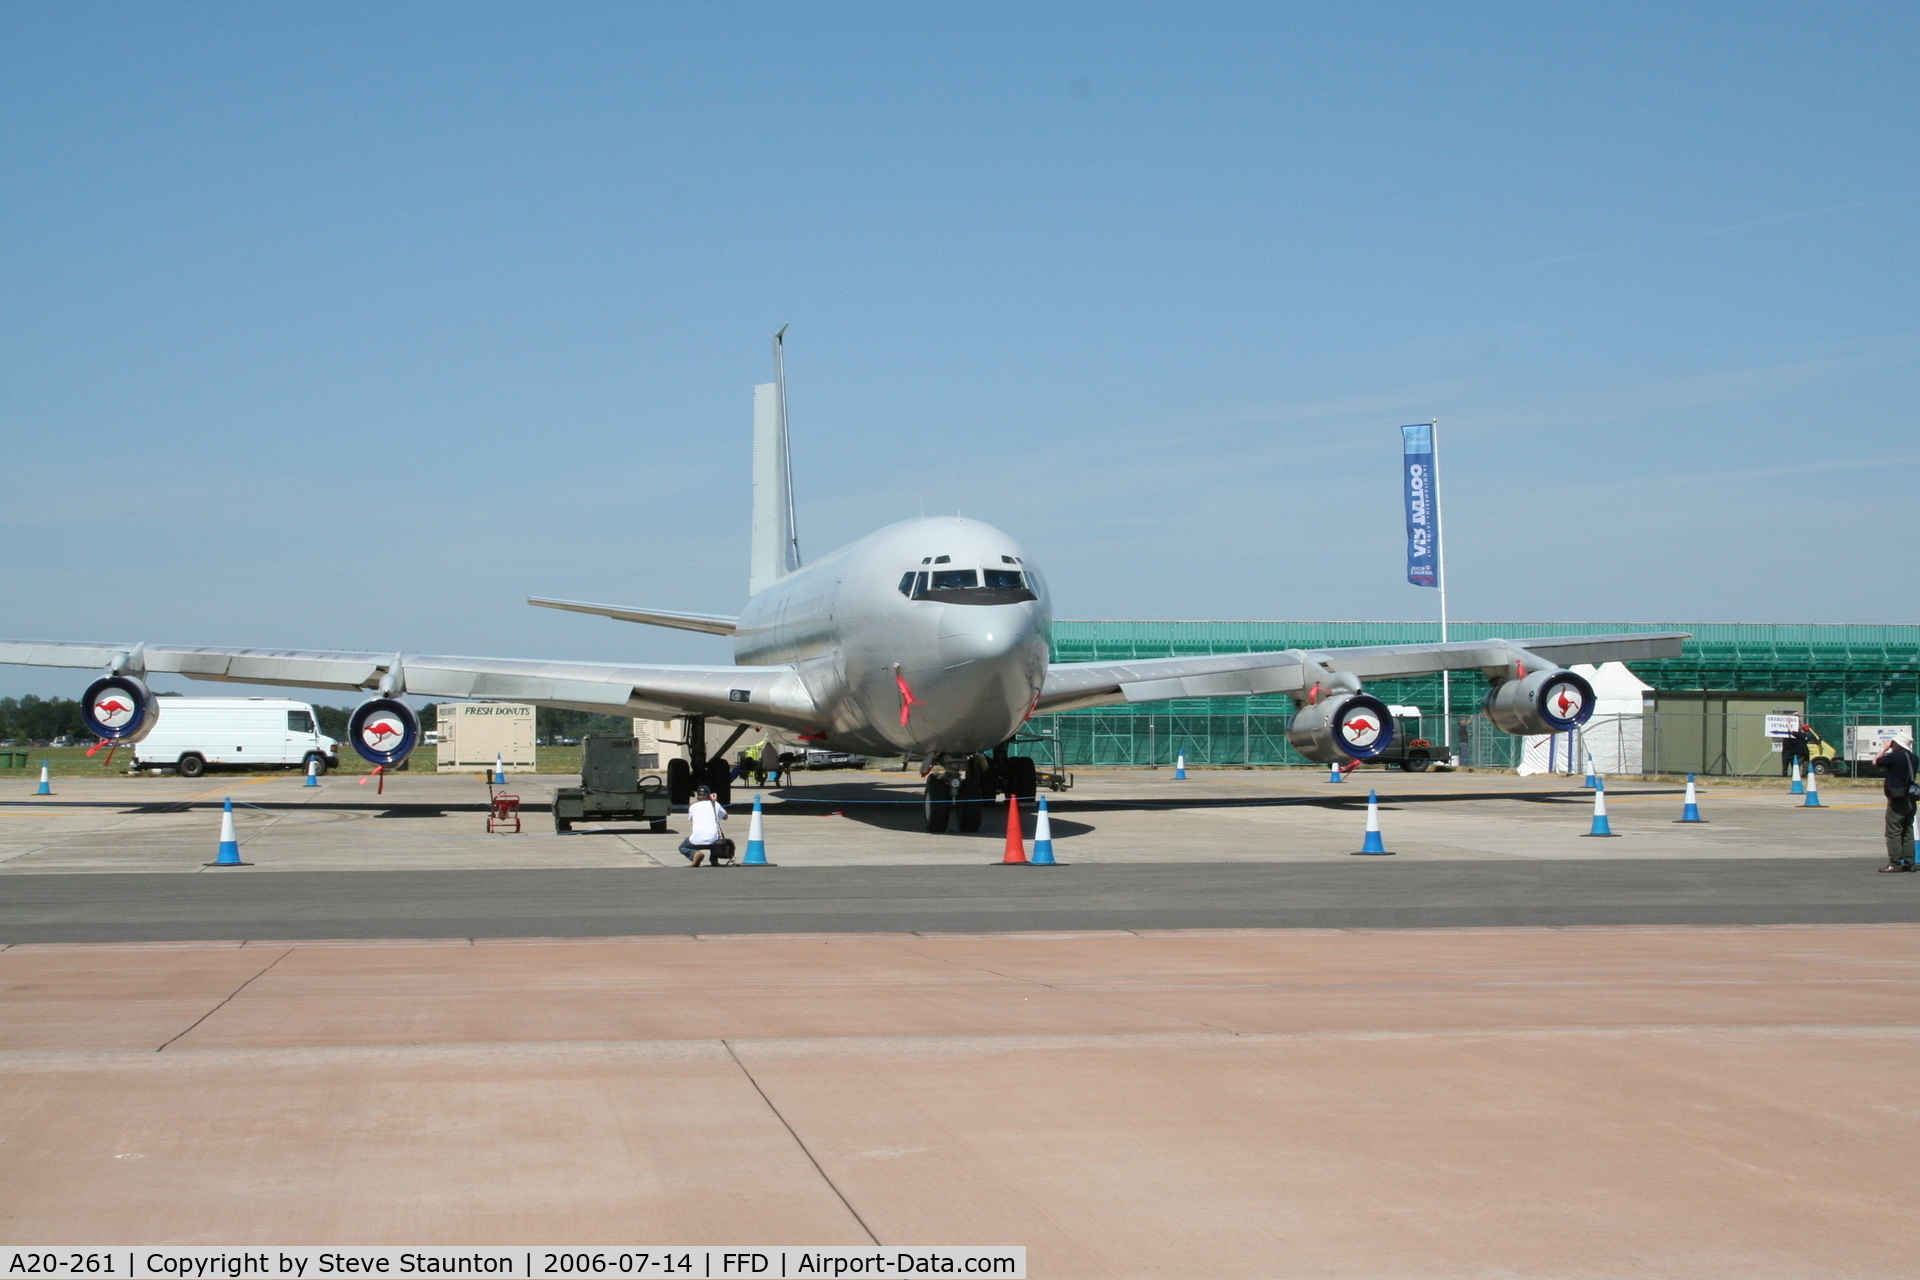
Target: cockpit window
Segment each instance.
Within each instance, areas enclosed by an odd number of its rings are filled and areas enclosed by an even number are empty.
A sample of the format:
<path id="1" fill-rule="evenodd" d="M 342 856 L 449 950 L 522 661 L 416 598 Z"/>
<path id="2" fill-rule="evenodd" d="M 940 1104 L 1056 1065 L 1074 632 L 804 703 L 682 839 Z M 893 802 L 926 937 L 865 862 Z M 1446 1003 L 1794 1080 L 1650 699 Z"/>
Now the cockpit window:
<path id="1" fill-rule="evenodd" d="M 912 570 L 902 575 L 898 589 L 911 600 L 970 605 L 995 605 L 1037 600 L 1040 588 L 1037 574 L 1029 570 L 1004 568 Z"/>

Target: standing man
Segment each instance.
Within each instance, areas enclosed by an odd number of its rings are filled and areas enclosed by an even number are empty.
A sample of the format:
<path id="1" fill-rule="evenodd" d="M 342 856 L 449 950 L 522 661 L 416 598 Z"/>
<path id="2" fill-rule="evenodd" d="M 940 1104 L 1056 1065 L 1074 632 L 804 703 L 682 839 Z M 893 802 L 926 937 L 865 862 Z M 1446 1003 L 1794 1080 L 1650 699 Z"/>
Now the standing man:
<path id="1" fill-rule="evenodd" d="M 1917 762 L 1915 753 L 1895 739 L 1891 739 L 1873 761 L 1883 772 L 1883 791 L 1887 799 L 1885 830 L 1888 864 L 1879 870 L 1884 873 L 1915 872 L 1915 830 L 1916 800 L 1914 794 Z"/>
<path id="2" fill-rule="evenodd" d="M 1782 777 L 1791 776 L 1793 763 L 1797 758 L 1805 771 L 1810 763 L 1810 742 L 1816 739 L 1806 722 L 1801 719 L 1794 729 L 1782 738 L 1783 755 Z"/>

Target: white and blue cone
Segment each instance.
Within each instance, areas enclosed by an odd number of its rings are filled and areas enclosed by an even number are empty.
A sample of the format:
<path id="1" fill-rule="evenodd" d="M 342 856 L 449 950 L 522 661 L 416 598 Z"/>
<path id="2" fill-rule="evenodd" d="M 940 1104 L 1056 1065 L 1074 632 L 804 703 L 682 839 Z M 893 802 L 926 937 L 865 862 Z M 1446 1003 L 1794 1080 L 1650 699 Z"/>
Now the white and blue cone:
<path id="1" fill-rule="evenodd" d="M 1683 808 L 1683 817 L 1676 822 L 1691 824 L 1702 823 L 1706 821 L 1700 817 L 1695 784 L 1695 775 L 1690 772 L 1687 779 Z"/>
<path id="2" fill-rule="evenodd" d="M 1332 762 L 1329 766 L 1329 774 L 1326 780 L 1329 783 L 1340 783 L 1344 782 L 1344 775 L 1338 762 Z"/>
<path id="3" fill-rule="evenodd" d="M 1356 852 L 1355 856 L 1364 855 L 1393 856 L 1392 851 L 1385 850 L 1380 828 L 1378 810 L 1377 791 L 1370 789 L 1367 805 L 1366 829 L 1362 849 Z"/>
<path id="4" fill-rule="evenodd" d="M 741 866 L 773 866 L 766 858 L 764 836 L 764 827 L 761 795 L 755 795 L 749 825 L 747 845 Z"/>
<path id="5" fill-rule="evenodd" d="M 1596 772 L 1590 750 L 1586 755 L 1586 777 L 1583 785 L 1590 789 L 1599 789 L 1602 785 L 1601 781 Z"/>
<path id="6" fill-rule="evenodd" d="M 1795 757 L 1792 761 L 1790 795 L 1805 795 L 1806 787 L 1803 780 L 1799 758 Z"/>
<path id="7" fill-rule="evenodd" d="M 252 865 L 241 861 L 233 815 L 233 802 L 229 796 L 224 802 L 219 847 L 215 862 L 204 865 L 213 866 L 243 866 Z"/>
<path id="8" fill-rule="evenodd" d="M 37 788 L 35 794 L 43 796 L 53 794 L 50 787 L 49 762 L 43 759 Z"/>
<path id="9" fill-rule="evenodd" d="M 502 755 L 497 752 L 491 782 L 495 785 L 505 785 L 506 779 Z"/>
<path id="10" fill-rule="evenodd" d="M 1177 755 L 1176 768 L 1173 776 L 1175 780 L 1183 780 L 1187 778 L 1186 764 L 1183 752 Z"/>
<path id="11" fill-rule="evenodd" d="M 304 787 L 318 787 L 317 768 L 317 760 L 310 757 L 307 763 L 306 777 Z"/>
<path id="12" fill-rule="evenodd" d="M 1029 860 L 1030 865 L 1041 865 L 1054 866 L 1059 865 L 1054 856 L 1047 799 L 1043 794 L 1038 799 L 1038 808 L 1032 854 Z"/>
<path id="13" fill-rule="evenodd" d="M 1817 778 L 1817 774 L 1810 766 L 1806 774 L 1806 782 L 1803 804 L 1799 808 L 1814 808 L 1825 807 L 1820 800 Z"/>
<path id="14" fill-rule="evenodd" d="M 1615 838 L 1616 833 L 1612 833 L 1606 810 L 1604 784 L 1594 790 L 1594 804 L 1591 829 L 1582 838 L 1595 837 Z"/>

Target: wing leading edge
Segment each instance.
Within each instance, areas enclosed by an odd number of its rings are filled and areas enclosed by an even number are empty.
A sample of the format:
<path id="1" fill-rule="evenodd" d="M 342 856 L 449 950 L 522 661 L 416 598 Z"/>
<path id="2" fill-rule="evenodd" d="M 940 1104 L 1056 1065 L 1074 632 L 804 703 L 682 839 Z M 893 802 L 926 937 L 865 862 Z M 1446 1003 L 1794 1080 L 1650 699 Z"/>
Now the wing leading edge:
<path id="1" fill-rule="evenodd" d="M 1450 670 L 1505 669 L 1527 654 L 1557 665 L 1678 658 L 1689 633 L 1664 632 L 1468 641 L 1329 649 L 1272 651 L 1102 663 L 1051 664 L 1034 714 L 1125 702 L 1303 692 L 1334 672 L 1349 672 L 1360 679 L 1409 677 Z"/>
<path id="2" fill-rule="evenodd" d="M 0 664 L 108 669 L 125 674 L 176 674 L 199 680 L 326 689 L 373 691 L 436 698 L 501 700 L 663 720 L 686 714 L 707 714 L 803 732 L 819 732 L 825 720 L 790 666 L 682 666 L 553 662 L 440 655 L 164 646 L 132 644 L 17 641 L 0 643 Z"/>
<path id="3" fill-rule="evenodd" d="M 737 618 L 732 616 L 700 614 L 664 610 L 636 608 L 543 598 L 529 598 L 527 603 L 535 606 L 607 617 L 616 620 L 721 635 L 734 635 L 737 628 Z"/>

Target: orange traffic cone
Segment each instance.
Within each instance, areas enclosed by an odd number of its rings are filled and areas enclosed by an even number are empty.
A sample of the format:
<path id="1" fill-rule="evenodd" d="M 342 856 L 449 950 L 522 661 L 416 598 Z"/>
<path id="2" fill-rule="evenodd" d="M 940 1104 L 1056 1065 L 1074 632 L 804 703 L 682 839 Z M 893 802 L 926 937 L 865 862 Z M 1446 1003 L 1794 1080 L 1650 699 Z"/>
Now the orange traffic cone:
<path id="1" fill-rule="evenodd" d="M 1004 857 L 997 865 L 1030 866 L 1025 849 L 1017 796 L 1009 794 Z"/>

